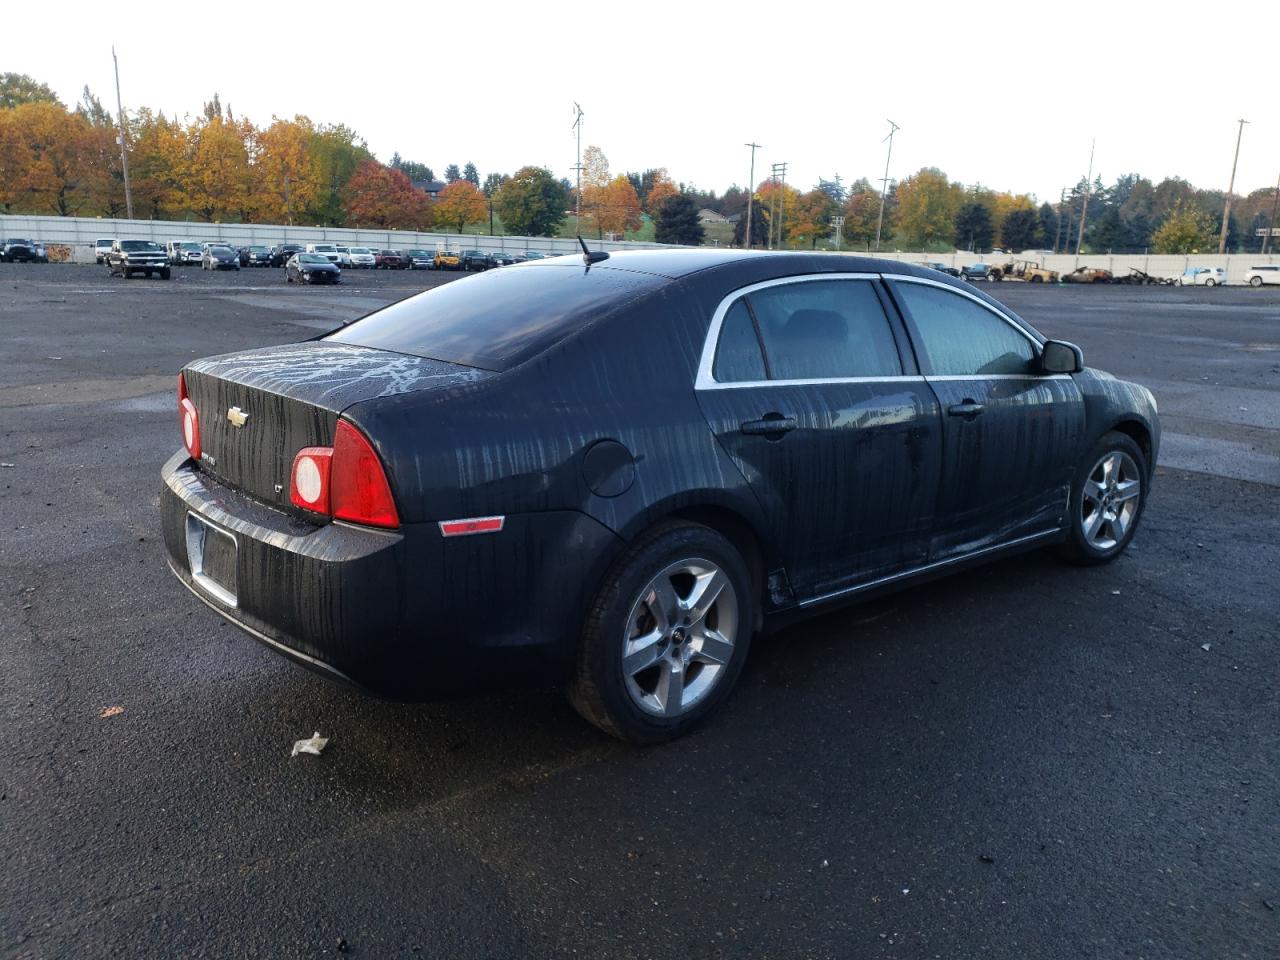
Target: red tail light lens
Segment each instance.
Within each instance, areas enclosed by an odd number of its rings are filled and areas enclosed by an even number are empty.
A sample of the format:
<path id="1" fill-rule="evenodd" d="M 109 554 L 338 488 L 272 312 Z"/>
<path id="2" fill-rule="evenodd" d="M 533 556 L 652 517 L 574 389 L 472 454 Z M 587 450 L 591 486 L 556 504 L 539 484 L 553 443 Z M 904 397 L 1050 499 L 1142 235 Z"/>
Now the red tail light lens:
<path id="1" fill-rule="evenodd" d="M 295 506 L 325 515 L 330 515 L 330 489 L 331 467 L 334 450 L 328 447 L 308 447 L 300 451 L 295 457 L 291 472 L 290 499 Z"/>
<path id="2" fill-rule="evenodd" d="M 369 525 L 390 528 L 399 527 L 398 514 L 383 465 L 367 438 L 349 422 L 339 419 L 336 428 L 331 477 L 331 499 L 332 515 L 336 518 Z"/>
<path id="3" fill-rule="evenodd" d="M 189 398 L 185 382 L 185 374 L 180 372 L 178 380 L 178 403 L 180 419 L 180 425 L 185 447 L 192 459 L 199 461 L 201 457 L 201 447 L 200 430 L 198 413 L 194 404 Z"/>
<path id="4" fill-rule="evenodd" d="M 290 493 L 291 503 L 305 510 L 360 524 L 389 528 L 399 527 L 398 513 L 382 463 L 368 440 L 355 426 L 344 420 L 337 420 L 334 447 L 307 447 L 297 453 L 291 470 Z"/>

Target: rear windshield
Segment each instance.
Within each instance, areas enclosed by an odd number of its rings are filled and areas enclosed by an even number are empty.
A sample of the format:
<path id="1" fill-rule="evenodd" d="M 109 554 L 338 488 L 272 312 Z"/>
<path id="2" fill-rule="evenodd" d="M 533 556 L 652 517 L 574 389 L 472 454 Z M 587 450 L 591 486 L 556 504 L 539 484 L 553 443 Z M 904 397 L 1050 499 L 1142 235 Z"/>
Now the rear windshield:
<path id="1" fill-rule="evenodd" d="M 451 282 L 384 308 L 330 335 L 327 340 L 408 354 L 497 371 L 506 370 L 539 353 L 591 321 L 670 282 L 664 277 L 597 268 L 587 270 L 580 264 L 567 265 L 541 265 L 486 272 L 472 278 Z"/>

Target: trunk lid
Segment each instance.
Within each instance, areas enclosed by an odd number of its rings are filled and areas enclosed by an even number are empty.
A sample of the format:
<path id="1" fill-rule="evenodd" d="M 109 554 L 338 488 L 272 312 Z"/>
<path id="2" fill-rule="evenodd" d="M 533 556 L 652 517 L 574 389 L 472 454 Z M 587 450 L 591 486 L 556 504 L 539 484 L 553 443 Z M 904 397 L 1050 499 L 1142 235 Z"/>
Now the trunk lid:
<path id="1" fill-rule="evenodd" d="M 419 391 L 456 388 L 494 375 L 490 372 L 458 364 L 344 344 L 310 341 L 206 358 L 192 363 L 183 370 L 187 391 L 199 414 L 202 452 L 201 468 L 223 483 L 275 507 L 294 512 L 289 499 L 290 472 L 296 453 L 306 446 L 331 446 L 338 414 L 354 403 Z"/>

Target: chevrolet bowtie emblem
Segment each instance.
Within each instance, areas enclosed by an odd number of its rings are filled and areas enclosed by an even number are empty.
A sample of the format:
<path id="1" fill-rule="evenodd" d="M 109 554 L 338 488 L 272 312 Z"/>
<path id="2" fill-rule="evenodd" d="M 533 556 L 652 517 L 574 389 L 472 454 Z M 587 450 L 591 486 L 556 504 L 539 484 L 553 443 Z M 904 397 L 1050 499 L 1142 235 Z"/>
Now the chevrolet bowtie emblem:
<path id="1" fill-rule="evenodd" d="M 244 412 L 237 406 L 233 406 L 227 410 L 227 419 L 234 427 L 239 428 L 243 427 L 249 417 L 248 413 Z"/>

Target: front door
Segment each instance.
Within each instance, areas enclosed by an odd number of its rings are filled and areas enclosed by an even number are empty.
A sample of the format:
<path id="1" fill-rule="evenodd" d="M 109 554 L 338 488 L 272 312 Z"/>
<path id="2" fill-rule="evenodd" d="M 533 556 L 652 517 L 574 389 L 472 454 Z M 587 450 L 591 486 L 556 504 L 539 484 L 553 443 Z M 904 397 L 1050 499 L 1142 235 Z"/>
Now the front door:
<path id="1" fill-rule="evenodd" d="M 944 448 L 937 528 L 930 551 L 933 561 L 1060 528 L 1064 521 L 1069 487 L 1076 465 L 1074 458 L 1084 426 L 1084 407 L 1080 392 L 1071 376 L 1039 374 L 1039 345 L 1025 330 L 976 297 L 933 282 L 898 277 L 891 285 L 909 326 L 925 376 L 942 410 Z"/>
<path id="2" fill-rule="evenodd" d="M 937 400 L 916 370 L 902 328 L 888 318 L 881 282 L 875 277 L 823 275 L 755 285 L 740 292 L 718 310 L 698 384 L 700 406 L 721 443 L 741 469 L 762 506 L 796 598 L 802 601 L 833 594 L 884 574 L 922 563 L 927 556 L 940 468 L 942 423 Z"/>

